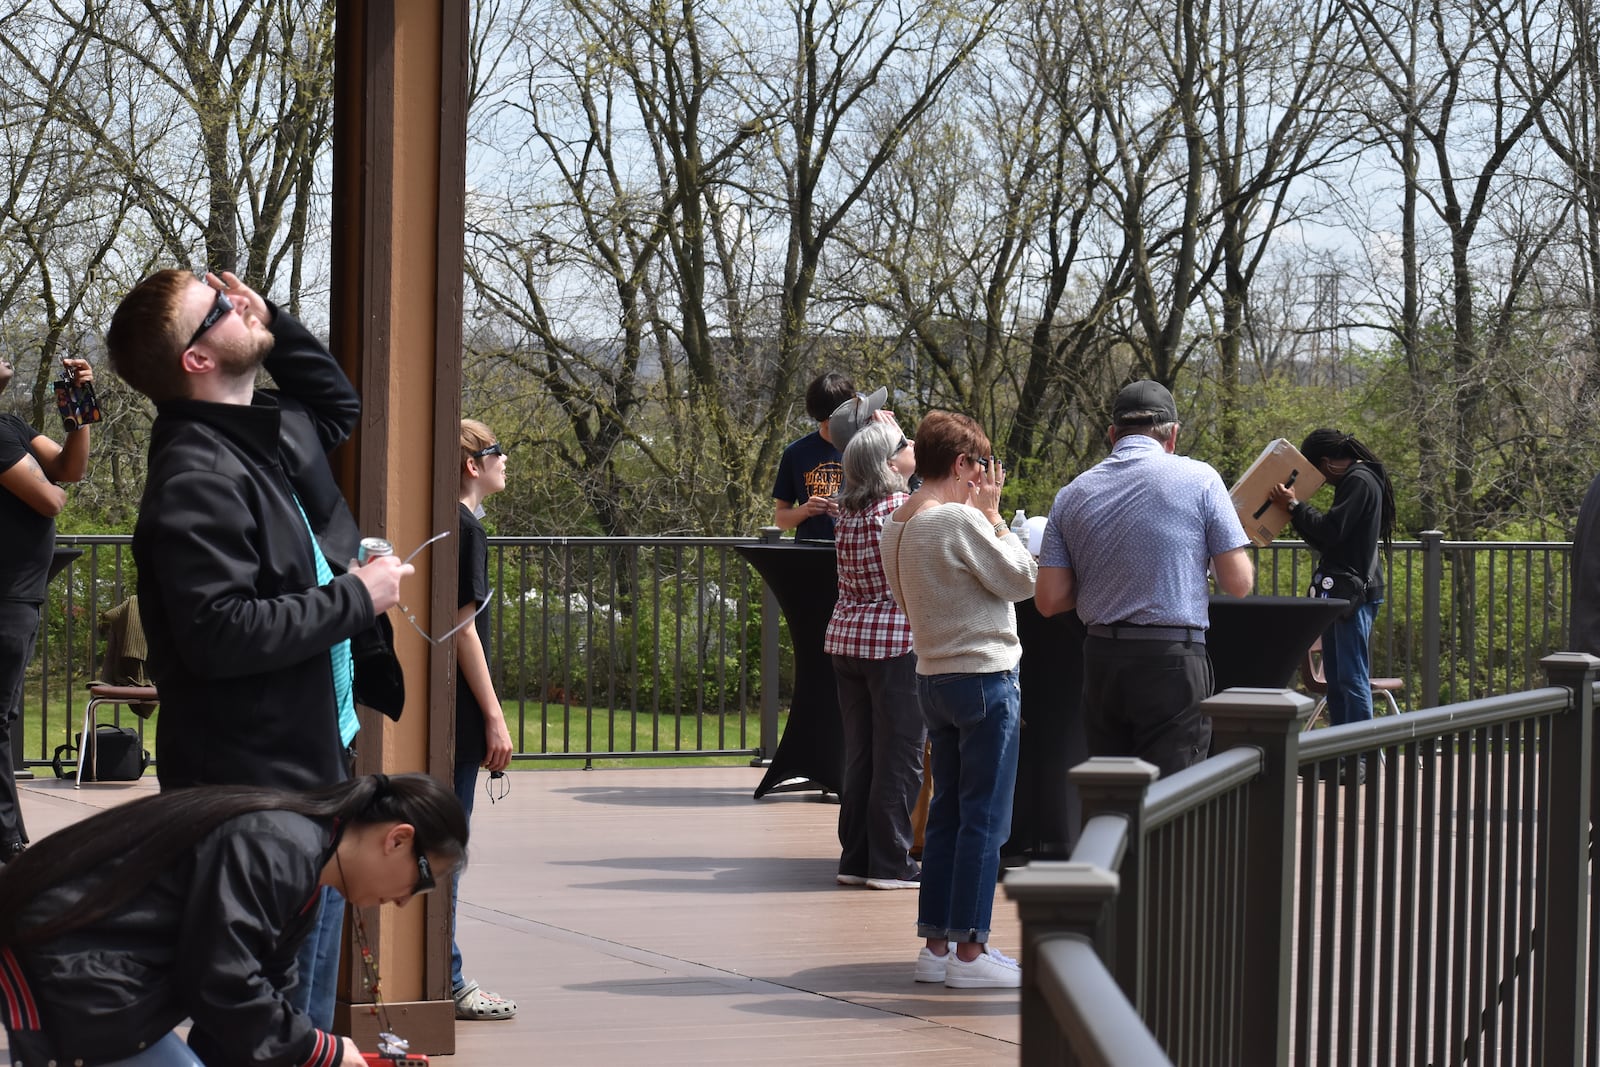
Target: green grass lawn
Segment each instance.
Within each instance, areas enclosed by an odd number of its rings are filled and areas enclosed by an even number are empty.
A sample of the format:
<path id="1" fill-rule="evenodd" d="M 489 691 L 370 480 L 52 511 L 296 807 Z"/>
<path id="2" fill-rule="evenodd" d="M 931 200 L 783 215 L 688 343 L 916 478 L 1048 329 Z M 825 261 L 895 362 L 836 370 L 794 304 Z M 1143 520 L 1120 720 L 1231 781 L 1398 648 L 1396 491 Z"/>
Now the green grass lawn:
<path id="1" fill-rule="evenodd" d="M 759 745 L 759 714 L 754 712 L 746 719 L 742 736 L 738 716 L 693 715 L 683 716 L 661 715 L 625 710 L 529 702 L 523 706 L 520 726 L 518 706 L 514 702 L 505 707 L 513 742 L 519 751 L 559 753 L 564 751 L 647 752 L 651 755 L 586 760 L 549 758 L 514 760 L 514 767 L 538 769 L 585 767 L 700 766 L 735 766 L 748 764 L 749 755 L 729 756 L 673 755 L 684 750 L 709 749 L 750 749 Z M 787 708 L 779 713 L 779 736 L 787 722 Z"/>
<path id="2" fill-rule="evenodd" d="M 745 722 L 742 736 L 738 716 L 653 716 L 646 712 L 529 702 L 520 708 L 513 702 L 506 709 L 511 736 L 520 751 L 557 753 L 571 751 L 644 752 L 650 755 L 585 760 L 581 757 L 517 759 L 512 766 L 520 770 L 669 766 L 738 766 L 748 764 L 750 756 L 707 756 L 692 754 L 695 749 L 752 749 L 759 745 L 759 714 L 753 711 Z M 42 722 L 36 690 L 32 700 L 25 700 L 24 757 L 31 761 L 50 757 L 56 747 L 80 731 L 87 695 L 74 695 L 70 732 L 65 725 L 68 712 L 64 701 L 53 701 L 47 721 Z M 144 747 L 154 752 L 155 725 L 160 710 L 143 724 Z M 124 726 L 138 727 L 140 720 L 124 707 L 115 721 Z M 114 722 L 112 707 L 101 708 L 100 723 Z M 787 722 L 787 708 L 779 716 L 779 736 Z M 49 766 L 34 769 L 39 777 L 53 774 Z"/>

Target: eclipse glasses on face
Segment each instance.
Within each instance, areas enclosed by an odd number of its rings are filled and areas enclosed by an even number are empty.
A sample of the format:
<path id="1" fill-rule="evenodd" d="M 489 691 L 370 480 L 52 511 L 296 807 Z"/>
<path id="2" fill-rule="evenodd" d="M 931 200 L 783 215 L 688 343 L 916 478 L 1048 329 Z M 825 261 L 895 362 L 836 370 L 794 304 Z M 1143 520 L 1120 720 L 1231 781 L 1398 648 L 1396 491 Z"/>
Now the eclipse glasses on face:
<path id="1" fill-rule="evenodd" d="M 234 309 L 234 304 L 225 292 L 221 290 L 216 290 L 212 305 L 203 318 L 199 326 L 186 344 L 185 348 L 191 347 L 209 330 Z"/>
<path id="2" fill-rule="evenodd" d="M 412 889 L 412 896 L 422 895 L 436 888 L 436 882 L 425 854 L 417 847 L 416 854 L 418 877 Z"/>

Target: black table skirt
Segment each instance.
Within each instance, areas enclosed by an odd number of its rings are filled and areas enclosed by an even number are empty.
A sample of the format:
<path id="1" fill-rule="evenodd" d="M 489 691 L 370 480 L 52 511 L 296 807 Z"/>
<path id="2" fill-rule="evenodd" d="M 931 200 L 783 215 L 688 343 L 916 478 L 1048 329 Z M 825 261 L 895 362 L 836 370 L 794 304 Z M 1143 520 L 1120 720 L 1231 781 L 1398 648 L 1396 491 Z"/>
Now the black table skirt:
<path id="1" fill-rule="evenodd" d="M 52 579 L 72 562 L 83 555 L 83 549 L 74 547 L 54 547 L 53 552 L 53 557 L 48 570 L 47 579 Z"/>
<path id="2" fill-rule="evenodd" d="M 1068 781 L 1067 770 L 1087 758 L 1081 702 L 1084 627 L 1074 611 L 1045 619 L 1031 599 L 1015 604 L 1018 633 L 1023 648 L 1019 671 L 1022 723 L 1010 839 L 1002 846 L 1001 856 L 1067 859 L 1076 843 L 1081 825 L 1081 807 L 1077 788 Z"/>
<path id="3" fill-rule="evenodd" d="M 753 795 L 758 799 L 781 783 L 793 779 L 806 779 L 835 794 L 842 790 L 844 761 L 842 724 L 831 657 L 823 651 L 825 631 L 838 595 L 835 549 L 831 543 L 781 542 L 738 545 L 735 549 L 750 562 L 775 595 L 789 630 L 794 652 L 795 676 L 789 718 L 767 771 Z"/>
<path id="4" fill-rule="evenodd" d="M 1011 838 L 1004 853 L 1067 853 L 1076 839 L 1080 819 L 1076 789 L 1068 784 L 1065 770 L 1085 758 L 1080 710 L 1082 626 L 1073 614 L 1045 620 L 1029 600 L 1016 605 L 1019 633 L 1023 646 L 1020 676 L 1023 724 Z M 822 651 L 824 634 L 837 596 L 836 554 L 831 544 L 782 542 L 735 546 L 771 587 L 789 628 L 795 654 L 795 682 L 788 721 L 768 769 L 754 795 L 758 799 L 785 781 L 804 778 L 818 787 L 839 793 L 843 778 L 843 735 L 831 658 Z"/>

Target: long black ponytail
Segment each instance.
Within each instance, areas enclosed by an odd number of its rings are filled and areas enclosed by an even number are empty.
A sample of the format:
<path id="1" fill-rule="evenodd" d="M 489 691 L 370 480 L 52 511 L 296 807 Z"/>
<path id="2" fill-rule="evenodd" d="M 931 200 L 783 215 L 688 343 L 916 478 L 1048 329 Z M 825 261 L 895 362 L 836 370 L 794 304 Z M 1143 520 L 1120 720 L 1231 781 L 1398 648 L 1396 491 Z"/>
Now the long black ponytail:
<path id="1" fill-rule="evenodd" d="M 1300 448 L 1301 453 L 1315 464 L 1324 459 L 1352 459 L 1367 465 L 1378 477 L 1381 487 L 1382 509 L 1379 534 L 1386 545 L 1390 545 L 1396 516 L 1396 510 L 1393 489 L 1383 464 L 1369 448 L 1352 435 L 1334 429 L 1324 428 L 1312 431 L 1305 439 Z"/>
<path id="2" fill-rule="evenodd" d="M 346 826 L 401 822 L 413 825 L 417 850 L 447 859 L 458 869 L 464 862 L 469 831 L 467 819 L 453 791 L 426 774 L 366 775 L 318 790 L 302 792 L 243 786 L 200 786 L 164 792 L 112 808 L 48 836 L 0 868 L 0 946 L 36 944 L 95 923 L 127 903 L 215 828 L 236 816 L 263 811 L 287 811 L 316 819 L 339 820 Z M 42 892 L 83 878 L 84 894 L 60 915 L 35 916 L 25 928 L 20 917 Z"/>

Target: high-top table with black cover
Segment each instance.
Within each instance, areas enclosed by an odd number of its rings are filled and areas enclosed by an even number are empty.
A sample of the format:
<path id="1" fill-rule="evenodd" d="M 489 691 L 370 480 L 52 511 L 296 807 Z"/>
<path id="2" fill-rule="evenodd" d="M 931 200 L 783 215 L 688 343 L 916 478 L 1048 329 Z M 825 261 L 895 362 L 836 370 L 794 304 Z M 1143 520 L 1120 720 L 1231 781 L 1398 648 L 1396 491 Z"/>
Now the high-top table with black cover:
<path id="1" fill-rule="evenodd" d="M 1076 788 L 1071 785 L 1065 772 L 1088 757 L 1081 708 L 1084 627 L 1074 611 L 1050 618 L 1041 617 L 1031 599 L 1016 605 L 1018 632 L 1023 648 L 1020 672 L 1023 721 L 1011 836 L 1001 855 L 1066 859 L 1076 842 L 1081 824 L 1081 808 Z M 1212 662 L 1216 692 L 1235 687 L 1290 688 L 1307 649 L 1345 607 L 1345 601 L 1280 596 L 1239 598 L 1211 596 L 1207 649 Z"/>
<path id="2" fill-rule="evenodd" d="M 1214 595 L 1210 599 L 1210 627 L 1207 633 L 1207 647 L 1212 664 L 1217 692 L 1236 687 L 1293 688 L 1295 674 L 1312 643 L 1347 606 L 1347 601 L 1289 596 L 1253 596 L 1242 598 Z"/>
<path id="3" fill-rule="evenodd" d="M 795 677 L 788 721 L 766 773 L 753 795 L 758 799 L 785 781 L 804 778 L 820 788 L 836 793 L 842 790 L 844 758 L 842 724 L 831 657 L 823 651 L 825 631 L 837 598 L 836 552 L 833 543 L 798 541 L 736 545 L 736 550 L 750 562 L 775 595 L 789 630 L 794 654 Z"/>

